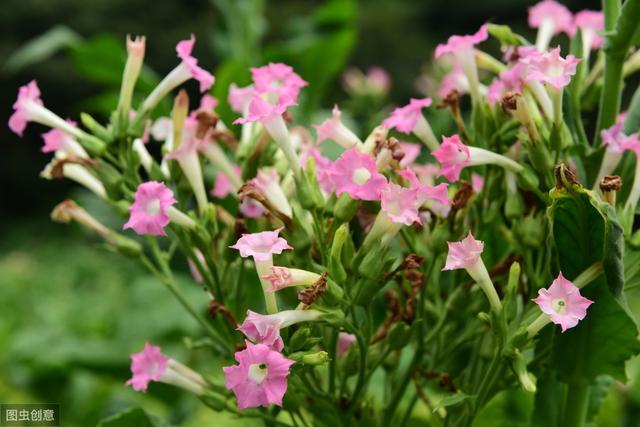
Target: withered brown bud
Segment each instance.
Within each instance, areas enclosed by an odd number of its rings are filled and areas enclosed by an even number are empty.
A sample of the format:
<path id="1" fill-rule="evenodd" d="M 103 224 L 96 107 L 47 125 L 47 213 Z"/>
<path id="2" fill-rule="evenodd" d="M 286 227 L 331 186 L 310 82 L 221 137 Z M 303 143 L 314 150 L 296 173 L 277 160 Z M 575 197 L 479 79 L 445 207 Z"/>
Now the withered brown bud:
<path id="1" fill-rule="evenodd" d="M 452 214 L 464 208 L 473 194 L 473 190 L 472 185 L 462 180 L 460 188 L 456 193 L 453 198 L 452 203 Z"/>
<path id="2" fill-rule="evenodd" d="M 97 165 L 97 163 L 95 160 L 81 157 L 73 156 L 69 156 L 63 159 L 57 159 L 53 160 L 51 169 L 50 170 L 50 176 L 54 179 L 64 179 L 64 164 L 77 164 L 82 166 L 93 167 Z"/>
<path id="3" fill-rule="evenodd" d="M 292 219 L 274 206 L 252 181 L 248 181 L 241 186 L 237 193 L 241 203 L 246 197 L 253 199 L 263 205 L 269 214 L 281 220 L 289 230 L 292 225 Z"/>
<path id="4" fill-rule="evenodd" d="M 502 110 L 507 113 L 511 111 L 515 111 L 517 109 L 518 99 L 519 95 L 513 92 L 508 92 L 502 97 L 501 104 Z"/>
<path id="5" fill-rule="evenodd" d="M 455 88 L 448 93 L 436 107 L 439 109 L 443 109 L 449 107 L 453 108 L 458 109 L 459 103 L 460 94 Z"/>
<path id="6" fill-rule="evenodd" d="M 298 300 L 307 306 L 311 305 L 320 298 L 327 288 L 327 280 L 328 274 L 327 272 L 323 272 L 318 280 L 308 287 L 298 292 Z"/>
<path id="7" fill-rule="evenodd" d="M 197 122 L 196 137 L 199 139 L 203 139 L 207 134 L 210 130 L 214 130 L 216 126 L 219 119 L 217 115 L 213 113 L 205 111 L 199 111 L 196 115 Z"/>
<path id="8" fill-rule="evenodd" d="M 556 188 L 559 189 L 565 188 L 565 182 L 573 185 L 579 185 L 576 174 L 575 170 L 561 161 L 555 168 L 554 173 L 556 180 Z"/>
<path id="9" fill-rule="evenodd" d="M 393 137 L 380 141 L 376 141 L 376 146 L 374 147 L 373 154 L 376 157 L 385 149 L 389 150 L 393 159 L 399 162 L 404 158 L 405 153 L 397 138 Z"/>
<path id="10" fill-rule="evenodd" d="M 600 183 L 600 188 L 603 193 L 606 192 L 615 191 L 615 192 L 619 191 L 622 187 L 623 182 L 620 176 L 614 176 L 608 175 L 603 177 Z"/>

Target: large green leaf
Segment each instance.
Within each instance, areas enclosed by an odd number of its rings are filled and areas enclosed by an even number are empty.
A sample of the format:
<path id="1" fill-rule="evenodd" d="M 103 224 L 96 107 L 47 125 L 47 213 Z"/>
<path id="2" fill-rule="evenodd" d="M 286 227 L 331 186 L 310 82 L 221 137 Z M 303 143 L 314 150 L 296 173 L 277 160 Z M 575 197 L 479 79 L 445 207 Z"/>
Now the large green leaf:
<path id="1" fill-rule="evenodd" d="M 573 279 L 596 262 L 602 262 L 606 273 L 581 291 L 584 295 L 594 301 L 585 319 L 576 327 L 563 334 L 556 333 L 553 349 L 553 366 L 562 380 L 570 382 L 592 381 L 600 375 L 610 375 L 622 381 L 625 377 L 624 362 L 640 350 L 637 327 L 618 300 L 624 279 L 622 261 L 622 236 L 613 209 L 596 199 L 590 191 L 585 190 L 578 184 L 572 184 L 565 179 L 564 186 L 551 192 L 552 204 L 548 212 L 552 232 L 551 236 L 558 269 L 569 279 Z"/>
<path id="2" fill-rule="evenodd" d="M 98 425 L 98 427 L 166 427 L 169 425 L 158 419 L 148 414 L 140 408 L 132 408 L 117 414 L 102 421 Z"/>

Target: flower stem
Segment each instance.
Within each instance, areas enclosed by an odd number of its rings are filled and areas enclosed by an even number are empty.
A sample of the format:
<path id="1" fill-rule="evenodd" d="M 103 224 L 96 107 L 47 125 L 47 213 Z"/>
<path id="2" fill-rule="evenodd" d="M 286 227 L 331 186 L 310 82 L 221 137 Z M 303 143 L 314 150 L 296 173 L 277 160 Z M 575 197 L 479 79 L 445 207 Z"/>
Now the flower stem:
<path id="1" fill-rule="evenodd" d="M 570 383 L 567 388 L 562 426 L 567 427 L 583 427 L 585 423 L 590 388 L 587 383 L 580 382 L 578 383 Z"/>

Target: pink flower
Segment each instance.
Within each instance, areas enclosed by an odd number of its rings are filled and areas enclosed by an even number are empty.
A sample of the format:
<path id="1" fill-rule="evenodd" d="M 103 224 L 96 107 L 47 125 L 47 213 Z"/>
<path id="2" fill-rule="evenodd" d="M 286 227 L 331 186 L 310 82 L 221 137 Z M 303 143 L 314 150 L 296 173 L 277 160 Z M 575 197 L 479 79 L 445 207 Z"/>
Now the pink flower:
<path id="1" fill-rule="evenodd" d="M 356 342 L 356 336 L 352 334 L 344 332 L 340 332 L 338 335 L 338 339 L 336 351 L 336 356 L 340 357 L 346 354 L 352 344 Z"/>
<path id="2" fill-rule="evenodd" d="M 336 193 L 338 196 L 346 192 L 352 199 L 367 200 L 379 200 L 379 195 L 387 181 L 385 177 L 376 170 L 376 161 L 371 155 L 359 152 L 356 148 L 351 148 L 343 153 L 334 163 L 331 172 L 332 179 L 336 186 Z"/>
<path id="3" fill-rule="evenodd" d="M 432 101 L 429 97 L 421 99 L 411 99 L 409 104 L 403 107 L 396 108 L 391 114 L 392 115 L 383 121 L 383 126 L 390 128 L 395 128 L 400 132 L 407 134 L 410 134 L 413 130 L 422 114 L 421 110 L 431 105 Z"/>
<path id="4" fill-rule="evenodd" d="M 289 107 L 297 105 L 295 98 L 285 95 L 280 96 L 275 100 L 269 99 L 269 92 L 261 93 L 254 91 L 251 96 L 251 100 L 248 107 L 248 114 L 244 117 L 236 119 L 233 123 L 236 124 L 244 124 L 257 121 L 262 122 L 268 121 L 284 114 Z"/>
<path id="5" fill-rule="evenodd" d="M 85 158 L 89 158 L 89 156 L 80 144 L 72 137 L 60 129 L 54 128 L 45 133 L 41 134 L 44 141 L 44 145 L 41 149 L 42 152 L 46 153 L 59 151 L 67 155 Z M 76 127 L 75 123 L 68 120 L 70 126 Z"/>
<path id="6" fill-rule="evenodd" d="M 522 64 L 518 62 L 508 69 L 500 73 L 499 78 L 493 81 L 488 89 L 487 98 L 490 103 L 494 104 L 500 101 L 506 92 L 522 93 L 522 88 L 523 80 L 522 78 L 524 69 Z"/>
<path id="7" fill-rule="evenodd" d="M 621 153 L 628 149 L 627 143 L 627 138 L 622 131 L 623 127 L 623 122 L 616 122 L 614 125 L 607 129 L 603 129 L 601 132 L 601 137 L 603 144 L 607 145 L 607 150 L 616 153 Z"/>
<path id="8" fill-rule="evenodd" d="M 457 181 L 463 168 L 470 164 L 470 152 L 468 147 L 462 143 L 458 135 L 454 135 L 450 137 L 443 136 L 443 142 L 438 149 L 431 153 L 440 163 L 441 167 L 440 176 L 446 177 L 449 181 L 453 182 Z"/>
<path id="9" fill-rule="evenodd" d="M 481 175 L 474 173 L 472 173 L 471 178 L 472 187 L 474 192 L 479 194 L 482 190 L 484 186 L 484 179 Z"/>
<path id="10" fill-rule="evenodd" d="M 32 80 L 31 82 L 19 88 L 18 97 L 13 106 L 14 112 L 11 116 L 8 123 L 11 130 L 18 135 L 22 136 L 28 122 L 31 121 L 31 116 L 29 110 L 32 105 L 38 105 L 42 107 L 43 103 L 40 97 L 40 91 L 35 80 Z"/>
<path id="11" fill-rule="evenodd" d="M 273 350 L 278 351 L 282 351 L 284 344 L 280 334 L 280 330 L 282 323 L 278 317 L 264 315 L 248 310 L 247 315 L 243 323 L 238 328 L 247 338 L 264 345 Z"/>
<path id="12" fill-rule="evenodd" d="M 458 35 L 454 35 L 449 38 L 446 44 L 440 44 L 436 47 L 435 54 L 436 60 L 445 54 L 456 54 L 471 51 L 475 45 L 484 41 L 488 38 L 487 24 L 483 24 L 475 34 L 462 36 Z"/>
<path id="13" fill-rule="evenodd" d="M 182 60 L 182 64 L 187 68 L 192 78 L 199 81 L 200 85 L 200 91 L 203 92 L 207 91 L 214 83 L 214 76 L 207 71 L 198 66 L 198 60 L 191 55 L 195 41 L 195 37 L 192 33 L 190 39 L 181 41 L 177 44 L 176 48 L 177 56 Z"/>
<path id="14" fill-rule="evenodd" d="M 446 74 L 442 80 L 441 85 L 438 91 L 438 95 L 440 98 L 444 98 L 450 93 L 455 90 L 460 94 L 469 93 L 469 83 L 464 71 L 460 65 L 456 63 L 450 72 Z"/>
<path id="15" fill-rule="evenodd" d="M 422 204 L 428 200 L 432 200 L 442 205 L 449 205 L 448 192 L 448 184 L 442 183 L 435 186 L 428 185 L 421 182 L 413 169 L 408 168 L 403 170 L 397 171 L 398 175 L 405 179 L 409 182 L 411 189 L 417 189 L 418 204 Z"/>
<path id="16" fill-rule="evenodd" d="M 202 275 L 198 269 L 196 264 L 191 258 L 187 258 L 187 261 L 190 272 L 194 280 L 198 284 L 202 284 L 204 280 Z M 203 265 L 207 264 L 206 263 L 203 253 L 198 249 L 194 249 L 194 254 L 198 261 Z"/>
<path id="17" fill-rule="evenodd" d="M 553 0 L 544 0 L 529 8 L 528 25 L 533 28 L 539 28 L 545 25 L 549 25 L 552 29 L 551 34 L 556 34 L 563 32 L 570 33 L 572 29 L 573 16 L 569 10 L 563 5 Z"/>
<path id="18" fill-rule="evenodd" d="M 577 325 L 579 321 L 585 318 L 588 307 L 594 302 L 581 296 L 579 289 L 571 282 L 563 277 L 561 271 L 558 276 L 552 283 L 548 289 L 538 289 L 539 296 L 533 300 L 540 308 L 544 313 L 548 314 L 552 322 L 561 326 L 562 332 Z"/>
<path id="19" fill-rule="evenodd" d="M 210 193 L 212 196 L 219 198 L 224 198 L 228 195 L 234 193 L 234 187 L 231 181 L 227 175 L 222 172 L 218 172 L 215 181 L 214 186 Z M 232 165 L 233 172 L 239 177 L 241 176 L 241 171 L 240 167 L 236 165 Z"/>
<path id="20" fill-rule="evenodd" d="M 400 142 L 404 155 L 399 164 L 400 168 L 404 168 L 414 163 L 419 156 L 421 152 L 421 146 L 418 144 L 409 143 L 405 142 Z"/>
<path id="21" fill-rule="evenodd" d="M 286 358 L 278 352 L 270 349 L 262 344 L 253 344 L 248 341 L 246 349 L 235 353 L 236 365 L 223 368 L 226 387 L 234 392 L 238 401 L 238 407 L 242 409 L 261 406 L 267 406 L 271 404 L 282 406 L 282 400 L 288 386 L 287 379 L 289 369 L 294 362 Z"/>
<path id="22" fill-rule="evenodd" d="M 603 44 L 603 38 L 598 33 L 604 30 L 604 17 L 601 11 L 584 10 L 579 12 L 575 15 L 572 27 L 570 33 L 571 37 L 574 37 L 578 29 L 581 30 L 584 41 L 589 41 L 584 45 L 589 49 L 597 49 Z"/>
<path id="23" fill-rule="evenodd" d="M 341 113 L 337 105 L 334 105 L 332 112 L 332 117 L 327 119 L 319 125 L 314 125 L 318 135 L 317 142 L 318 144 L 326 140 L 332 140 L 347 149 L 361 143 L 360 139 L 348 128 L 341 122 Z"/>
<path id="24" fill-rule="evenodd" d="M 421 221 L 418 210 L 419 205 L 417 196 L 418 190 L 414 189 L 405 188 L 393 183 L 388 183 L 381 193 L 381 208 L 393 222 L 406 225 L 410 225 L 416 222 L 421 224 Z"/>
<path id="25" fill-rule="evenodd" d="M 255 89 L 253 85 L 245 86 L 247 87 L 240 88 L 233 82 L 229 87 L 228 100 L 232 110 L 240 114 L 244 114 L 250 103 L 252 98 L 253 93 Z"/>
<path id="26" fill-rule="evenodd" d="M 262 205 L 256 201 L 250 198 L 246 198 L 240 203 L 239 210 L 245 217 L 250 218 L 257 218 L 261 217 L 264 213 L 264 209 Z"/>
<path id="27" fill-rule="evenodd" d="M 252 256 L 255 262 L 265 262 L 270 260 L 273 254 L 281 254 L 283 250 L 293 249 L 286 240 L 278 236 L 282 228 L 272 231 L 267 231 L 249 234 L 243 234 L 236 244 L 229 247 L 240 251 L 240 255 L 245 258 Z"/>
<path id="28" fill-rule="evenodd" d="M 318 274 L 304 270 L 286 267 L 272 266 L 270 274 L 263 275 L 261 278 L 269 281 L 270 285 L 267 291 L 270 292 L 275 292 L 287 287 L 298 286 L 307 286 L 313 284 L 322 277 Z"/>
<path id="29" fill-rule="evenodd" d="M 300 162 L 302 167 L 306 169 L 308 157 L 312 157 L 314 159 L 315 163 L 317 179 L 320 186 L 325 192 L 329 193 L 335 190 L 335 186 L 331 178 L 331 169 L 334 163 L 328 158 L 323 156 L 317 148 L 310 144 L 304 144 L 301 148 Z"/>
<path id="30" fill-rule="evenodd" d="M 132 228 L 137 234 L 148 234 L 158 236 L 166 236 L 164 228 L 170 221 L 167 211 L 176 201 L 171 190 L 162 182 L 150 181 L 139 185 L 136 191 L 134 203 L 129 207 L 130 216 L 129 221 L 123 225 L 123 229 Z"/>
<path id="31" fill-rule="evenodd" d="M 268 65 L 256 68 L 251 68 L 251 72 L 256 90 L 260 92 L 276 93 L 279 97 L 284 96 L 290 99 L 296 99 L 301 88 L 309 84 L 294 72 L 292 67 L 282 63 L 270 63 Z"/>
<path id="32" fill-rule="evenodd" d="M 460 242 L 448 242 L 448 254 L 445 266 L 442 271 L 458 269 L 472 269 L 480 259 L 484 247 L 484 243 L 474 238 L 471 232 L 469 232 L 468 236 Z"/>
<path id="33" fill-rule="evenodd" d="M 204 94 L 201 98 L 200 103 L 200 105 L 198 109 L 200 111 L 204 111 L 211 112 L 215 109 L 218 104 L 218 100 L 214 97 L 208 94 Z"/>
<path id="34" fill-rule="evenodd" d="M 128 380 L 126 384 L 131 385 L 134 390 L 146 392 L 149 381 L 159 381 L 162 375 L 165 371 L 170 358 L 162 354 L 160 347 L 152 345 L 147 342 L 142 352 L 130 355 L 132 361 L 131 366 L 132 378 Z"/>
<path id="35" fill-rule="evenodd" d="M 560 90 L 569 84 L 572 76 L 576 73 L 576 68 L 581 59 L 576 58 L 572 55 L 568 55 L 565 59 L 560 56 L 560 48 L 558 47 L 548 52 L 530 56 L 525 60 L 528 66 L 526 72 L 527 74 L 526 81 L 539 81 L 550 85 L 558 90 Z"/>

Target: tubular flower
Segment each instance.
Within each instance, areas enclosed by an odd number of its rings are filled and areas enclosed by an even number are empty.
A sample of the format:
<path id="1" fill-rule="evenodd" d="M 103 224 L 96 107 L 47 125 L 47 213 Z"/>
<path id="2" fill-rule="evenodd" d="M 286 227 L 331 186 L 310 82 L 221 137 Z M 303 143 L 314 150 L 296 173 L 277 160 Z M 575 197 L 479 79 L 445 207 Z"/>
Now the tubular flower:
<path id="1" fill-rule="evenodd" d="M 234 392 L 238 401 L 238 408 L 243 409 L 254 407 L 265 406 L 272 404 L 282 406 L 282 400 L 288 388 L 287 378 L 289 374 L 289 369 L 295 362 L 286 358 L 278 352 L 270 349 L 262 344 L 253 344 L 247 341 L 246 349 L 235 353 L 236 365 L 223 368 L 226 387 Z"/>
<path id="2" fill-rule="evenodd" d="M 136 191 L 134 203 L 129 208 L 130 216 L 129 221 L 123 225 L 123 229 L 132 228 L 137 234 L 148 234 L 158 236 L 166 236 L 165 228 L 172 220 L 183 226 L 191 227 L 195 224 L 189 217 L 172 207 L 176 202 L 172 192 L 164 183 L 155 181 L 149 181 L 139 185 Z"/>
<path id="3" fill-rule="evenodd" d="M 219 171 L 216 176 L 214 186 L 210 192 L 211 195 L 218 198 L 224 198 L 230 194 L 235 194 L 238 188 L 232 182 L 227 174 L 221 171 Z M 236 165 L 232 165 L 233 174 L 239 178 L 241 175 L 241 171 L 240 167 Z"/>
<path id="4" fill-rule="evenodd" d="M 40 96 L 40 91 L 35 80 L 31 80 L 28 84 L 20 86 L 17 99 L 13 105 L 14 112 L 9 119 L 8 125 L 13 132 L 22 137 L 27 124 L 32 121 L 54 128 L 59 129 L 72 136 L 79 138 L 84 134 L 76 127 L 67 122 L 49 110 L 44 106 Z"/>
<path id="5" fill-rule="evenodd" d="M 362 142 L 353 132 L 342 123 L 341 118 L 341 113 L 337 105 L 334 105 L 332 112 L 332 117 L 327 119 L 321 125 L 314 125 L 318 135 L 317 142 L 318 144 L 326 140 L 332 140 L 334 141 L 346 149 L 348 149 L 354 146 L 360 146 Z"/>
<path id="6" fill-rule="evenodd" d="M 458 269 L 465 269 L 470 276 L 476 281 L 487 297 L 493 310 L 497 312 L 501 311 L 502 305 L 481 256 L 484 248 L 484 243 L 474 238 L 470 231 L 468 236 L 460 242 L 448 242 L 448 254 L 445 265 L 442 271 Z"/>
<path id="7" fill-rule="evenodd" d="M 252 85 L 240 88 L 233 82 L 229 87 L 228 100 L 232 110 L 235 112 L 243 115 L 248 113 L 248 108 L 255 90 L 254 86 Z"/>
<path id="8" fill-rule="evenodd" d="M 280 254 L 284 250 L 293 249 L 286 240 L 278 236 L 279 233 L 282 229 L 281 228 L 274 231 L 267 231 L 250 234 L 243 234 L 235 245 L 230 246 L 230 248 L 237 249 L 242 257 L 252 257 L 256 265 L 256 270 L 261 282 L 265 300 L 267 311 L 272 314 L 278 311 L 276 298 L 274 294 L 268 291 L 271 285 L 270 281 L 262 278 L 268 274 L 273 264 L 273 254 Z"/>
<path id="9" fill-rule="evenodd" d="M 480 101 L 480 93 L 478 75 L 474 52 L 474 46 L 488 38 L 487 24 L 483 24 L 475 34 L 462 36 L 454 35 L 449 38 L 446 44 L 441 44 L 436 47 L 435 54 L 435 58 L 437 59 L 446 54 L 451 54 L 455 59 L 458 66 L 462 68 L 469 84 L 470 93 L 474 102 Z"/>
<path id="10" fill-rule="evenodd" d="M 567 55 L 566 59 L 560 56 L 560 48 L 558 47 L 548 52 L 528 56 L 524 61 L 528 64 L 526 81 L 538 81 L 549 85 L 558 90 L 561 90 L 570 83 L 571 77 L 575 74 L 577 65 L 582 60 L 571 55 Z"/>
<path id="11" fill-rule="evenodd" d="M 65 156 L 73 156 L 81 158 L 88 159 L 89 155 L 79 143 L 72 137 L 59 129 L 52 129 L 41 135 L 44 141 L 44 145 L 41 149 L 42 152 L 47 153 L 51 152 L 60 153 L 58 156 L 62 155 Z"/>
<path id="12" fill-rule="evenodd" d="M 144 56 L 145 52 L 146 40 L 144 36 L 131 39 L 128 34 L 126 39 L 127 59 L 123 75 L 120 94 L 118 104 L 118 110 L 122 113 L 127 114 L 130 110 L 133 93 L 135 86 L 137 80 L 143 65 Z"/>
<path id="13" fill-rule="evenodd" d="M 409 143 L 405 142 L 399 142 L 402 149 L 403 155 L 402 159 L 399 162 L 399 168 L 405 168 L 409 166 L 414 163 L 421 153 L 421 146 L 418 144 Z"/>
<path id="14" fill-rule="evenodd" d="M 571 35 L 573 26 L 573 17 L 570 11 L 564 6 L 553 0 L 544 0 L 529 8 L 528 25 L 533 28 L 538 28 L 536 42 L 536 46 L 538 50 L 542 51 L 546 50 L 552 37 L 556 34 L 563 32 Z"/>
<path id="15" fill-rule="evenodd" d="M 439 144 L 431 127 L 420 111 L 423 109 L 430 106 L 432 102 L 431 98 L 415 99 L 412 98 L 409 104 L 403 107 L 396 108 L 387 119 L 384 119 L 383 126 L 390 128 L 395 128 L 400 132 L 407 134 L 414 133 L 429 149 L 434 150 L 438 148 Z"/>
<path id="16" fill-rule="evenodd" d="M 268 65 L 251 69 L 252 76 L 256 90 L 262 92 L 274 93 L 279 96 L 284 96 L 288 98 L 295 99 L 299 94 L 301 88 L 309 84 L 294 72 L 292 67 L 282 63 L 270 63 Z"/>
<path id="17" fill-rule="evenodd" d="M 600 11 L 584 10 L 577 13 L 574 18 L 572 29 L 570 35 L 574 37 L 578 29 L 581 31 L 583 44 L 583 57 L 587 58 L 591 49 L 599 49 L 603 43 L 603 37 L 598 34 L 604 30 L 604 14 Z"/>
<path id="18" fill-rule="evenodd" d="M 289 287 L 310 285 L 320 279 L 321 275 L 305 270 L 285 267 L 273 266 L 271 268 L 271 273 L 262 277 L 270 282 L 271 286 L 266 290 L 270 292 L 274 292 Z"/>
<path id="19" fill-rule="evenodd" d="M 610 175 L 616 168 L 622 158 L 624 151 L 631 149 L 635 146 L 632 139 L 623 133 L 623 121 L 617 120 L 615 124 L 609 128 L 601 130 L 601 139 L 606 148 L 602 161 L 600 169 L 594 184 L 594 189 L 598 187 L 600 180 L 606 175 Z"/>
<path id="20" fill-rule="evenodd" d="M 268 315 L 264 315 L 248 310 L 246 318 L 238 328 L 246 337 L 261 344 L 265 345 L 271 349 L 278 351 L 282 350 L 284 346 L 283 342 L 280 336 L 280 329 L 290 326 L 297 323 L 309 321 L 317 321 L 320 317 L 321 313 L 316 310 L 287 310 Z"/>
<path id="21" fill-rule="evenodd" d="M 432 200 L 440 204 L 445 205 L 449 204 L 448 191 L 448 184 L 443 183 L 433 186 L 424 183 L 420 181 L 415 171 L 408 168 L 397 172 L 398 174 L 409 182 L 411 188 L 417 190 L 417 196 L 419 204 L 421 205 L 429 200 Z"/>
<path id="22" fill-rule="evenodd" d="M 443 176 L 452 182 L 457 181 L 463 168 L 471 164 L 469 147 L 463 144 L 457 134 L 450 137 L 443 136 L 443 141 L 438 150 L 431 153 L 440 163 L 441 167 L 440 176 Z"/>
<path id="23" fill-rule="evenodd" d="M 189 39 L 180 41 L 176 46 L 176 50 L 177 56 L 181 59 L 181 63 L 177 66 L 168 74 L 164 78 L 144 101 L 140 110 L 140 115 L 149 112 L 170 92 L 177 87 L 191 78 L 199 81 L 201 93 L 207 91 L 213 84 L 215 80 L 214 76 L 207 71 L 198 66 L 198 60 L 191 55 L 196 40 L 193 33 Z"/>
<path id="24" fill-rule="evenodd" d="M 548 289 L 542 289 L 538 290 L 539 296 L 533 300 L 540 308 L 544 313 L 548 314 L 551 321 L 556 324 L 560 325 L 563 332 L 577 325 L 579 321 L 585 318 L 588 307 L 594 302 L 580 295 L 580 291 L 572 282 L 564 278 L 561 271 L 558 276 L 552 283 Z"/>
<path id="25" fill-rule="evenodd" d="M 280 177 L 274 169 L 271 169 L 266 172 L 262 170 L 258 171 L 257 176 L 250 181 L 267 199 L 271 205 L 291 219 L 293 214 L 291 206 L 283 190 L 280 185 Z"/>
<path id="26" fill-rule="evenodd" d="M 460 94 L 469 93 L 470 89 L 468 80 L 462 68 L 456 64 L 443 78 L 438 92 L 438 96 L 443 99 L 447 97 L 454 90 Z"/>
<path id="27" fill-rule="evenodd" d="M 126 384 L 131 385 L 134 390 L 146 392 L 148 387 L 149 382 L 162 382 L 180 387 L 197 395 L 203 394 L 206 386 L 206 383 L 202 376 L 184 365 L 170 358 L 162 353 L 160 347 L 152 345 L 147 342 L 142 352 L 131 355 L 131 367 L 132 377 Z"/>
<path id="28" fill-rule="evenodd" d="M 474 166 L 488 164 L 495 164 L 513 172 L 519 173 L 523 168 L 521 165 L 505 156 L 477 147 L 469 147 L 463 144 L 457 134 L 450 137 L 443 136 L 443 142 L 438 150 L 434 151 L 432 154 L 440 163 L 441 167 L 440 176 L 444 176 L 451 182 L 457 181 L 463 168 L 467 166 Z"/>
<path id="29" fill-rule="evenodd" d="M 317 148 L 311 144 L 303 144 L 301 148 L 300 162 L 302 167 L 306 169 L 309 156 L 314 159 L 317 179 L 322 190 L 327 193 L 330 193 L 335 190 L 335 185 L 331 178 L 331 169 L 334 163 L 328 158 L 323 156 Z"/>
<path id="30" fill-rule="evenodd" d="M 518 94 L 522 94 L 523 78 L 522 80 L 523 68 L 522 63 L 516 63 L 510 68 L 500 73 L 499 78 L 494 80 L 490 85 L 488 89 L 487 96 L 488 101 L 492 104 L 500 102 L 504 95 L 508 92 L 513 92 Z"/>
<path id="31" fill-rule="evenodd" d="M 419 216 L 418 209 L 419 204 L 418 199 L 418 189 L 405 188 L 393 183 L 388 183 L 381 193 L 381 209 L 389 218 L 393 222 L 409 226 L 415 222 L 421 225 L 421 220 Z"/>
<path id="32" fill-rule="evenodd" d="M 379 195 L 387 181 L 385 177 L 377 171 L 375 159 L 371 155 L 359 152 L 357 149 L 353 148 L 346 151 L 335 161 L 331 170 L 331 176 L 336 186 L 336 193 L 339 197 L 342 193 L 347 193 L 352 199 L 363 200 L 379 200 Z"/>

